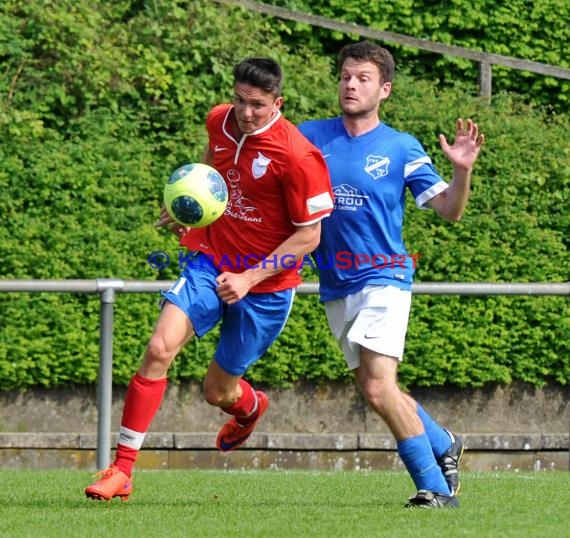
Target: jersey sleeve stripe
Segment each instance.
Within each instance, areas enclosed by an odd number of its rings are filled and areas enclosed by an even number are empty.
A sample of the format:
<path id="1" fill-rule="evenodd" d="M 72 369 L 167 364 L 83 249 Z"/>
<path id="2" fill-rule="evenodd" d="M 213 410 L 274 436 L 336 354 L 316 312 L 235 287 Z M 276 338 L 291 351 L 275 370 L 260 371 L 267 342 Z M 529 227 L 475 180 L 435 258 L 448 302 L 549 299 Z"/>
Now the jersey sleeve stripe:
<path id="1" fill-rule="evenodd" d="M 448 188 L 449 185 L 444 181 L 439 181 L 433 185 L 429 188 L 425 190 L 414 199 L 418 208 L 423 209 L 429 209 L 426 205 L 428 201 Z"/>
<path id="2" fill-rule="evenodd" d="M 429 156 L 426 155 L 405 165 L 404 172 L 404 178 L 408 178 L 412 173 L 425 164 L 431 164 L 431 160 Z"/>

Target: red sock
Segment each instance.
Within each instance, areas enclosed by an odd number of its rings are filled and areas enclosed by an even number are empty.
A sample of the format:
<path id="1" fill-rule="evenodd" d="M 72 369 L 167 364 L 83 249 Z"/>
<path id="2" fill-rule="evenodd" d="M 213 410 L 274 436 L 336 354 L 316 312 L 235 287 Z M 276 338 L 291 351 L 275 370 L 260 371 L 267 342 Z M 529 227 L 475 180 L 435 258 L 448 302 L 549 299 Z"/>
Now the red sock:
<path id="1" fill-rule="evenodd" d="M 255 391 L 248 382 L 240 378 L 239 383 L 242 389 L 242 395 L 240 399 L 232 405 L 221 409 L 225 412 L 236 417 L 237 422 L 243 425 L 247 425 L 257 418 L 258 412 L 258 399 Z"/>
<path id="2" fill-rule="evenodd" d="M 121 471 L 130 476 L 139 450 L 152 421 L 162 402 L 167 384 L 166 378 L 156 380 L 146 378 L 137 373 L 131 379 L 125 399 L 118 444 L 114 463 Z"/>

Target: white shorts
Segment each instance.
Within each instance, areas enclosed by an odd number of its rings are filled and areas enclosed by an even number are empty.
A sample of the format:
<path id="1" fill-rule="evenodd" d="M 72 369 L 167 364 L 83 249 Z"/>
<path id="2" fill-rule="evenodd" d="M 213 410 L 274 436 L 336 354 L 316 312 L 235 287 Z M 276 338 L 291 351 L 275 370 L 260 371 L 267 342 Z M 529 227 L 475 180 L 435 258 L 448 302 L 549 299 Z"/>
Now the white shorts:
<path id="1" fill-rule="evenodd" d="M 348 366 L 351 370 L 360 367 L 360 346 L 364 347 L 380 354 L 390 356 L 402 360 L 411 304 L 411 292 L 392 286 L 371 285 L 358 292 L 341 299 L 325 302 L 325 310 L 331 331 L 339 343 L 344 354 Z"/>

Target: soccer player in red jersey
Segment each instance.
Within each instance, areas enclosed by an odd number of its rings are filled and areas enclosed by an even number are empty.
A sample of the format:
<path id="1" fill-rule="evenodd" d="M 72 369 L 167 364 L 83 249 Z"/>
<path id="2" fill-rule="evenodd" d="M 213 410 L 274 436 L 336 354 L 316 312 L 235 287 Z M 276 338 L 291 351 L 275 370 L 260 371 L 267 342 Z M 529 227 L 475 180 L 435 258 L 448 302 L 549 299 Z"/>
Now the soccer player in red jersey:
<path id="1" fill-rule="evenodd" d="M 206 125 L 209 139 L 203 160 L 221 173 L 227 184 L 230 198 L 225 214 L 209 226 L 198 229 L 186 229 L 174 224 L 163 207 L 157 226 L 169 226 L 180 238 L 180 242 L 192 252 L 180 277 L 163 297 L 163 306 L 140 367 L 130 382 L 125 399 L 115 460 L 85 492 L 88 498 L 108 500 L 117 496 L 125 500 L 132 492 L 132 474 L 135 461 L 151 423 L 161 404 L 167 385 L 167 371 L 182 347 L 194 336 L 201 337 L 221 322 L 220 339 L 204 381 L 204 396 L 209 404 L 219 407 L 231 416 L 219 432 L 216 443 L 218 449 L 225 452 L 238 448 L 248 439 L 268 405 L 267 395 L 254 388 L 242 377 L 250 366 L 261 357 L 281 332 L 290 312 L 295 289 L 301 282 L 298 269 L 304 257 L 315 249 L 320 240 L 321 220 L 330 214 L 333 207 L 332 192 L 327 167 L 321 154 L 281 113 L 282 69 L 270 58 L 248 58 L 234 67 L 234 103 L 215 106 L 208 115 Z"/>

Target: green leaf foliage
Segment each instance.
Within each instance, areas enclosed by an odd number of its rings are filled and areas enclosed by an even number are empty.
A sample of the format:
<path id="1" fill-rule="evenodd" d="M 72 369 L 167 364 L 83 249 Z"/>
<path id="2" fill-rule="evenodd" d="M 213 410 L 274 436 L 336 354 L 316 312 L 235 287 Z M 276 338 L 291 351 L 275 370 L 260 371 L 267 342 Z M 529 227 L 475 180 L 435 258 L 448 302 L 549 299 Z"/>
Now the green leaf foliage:
<path id="1" fill-rule="evenodd" d="M 293 122 L 337 114 L 335 57 L 339 45 L 356 37 L 287 23 L 235 7 L 208 1 L 134 1 L 6 0 L 0 4 L 0 254 L 3 279 L 78 279 L 169 280 L 177 278 L 178 243 L 172 234 L 152 227 L 160 206 L 164 182 L 174 168 L 199 159 L 206 139 L 202 123 L 212 104 L 231 99 L 231 68 L 246 55 L 270 55 L 282 63 L 285 73 L 285 113 Z M 569 118 L 559 106 L 564 98 L 564 85 L 543 78 L 519 84 L 511 71 L 490 106 L 473 95 L 473 87 L 452 82 L 466 67 L 441 58 L 422 64 L 422 54 L 397 50 L 400 68 L 392 95 L 382 110 L 384 121 L 419 138 L 443 176 L 450 180 L 451 170 L 438 145 L 438 133 L 453 137 L 456 117 L 474 117 L 488 138 L 475 169 L 470 203 L 460 223 L 447 223 L 431 212 L 417 210 L 410 198 L 406 212 L 405 235 L 409 252 L 420 254 L 416 281 L 491 282 L 559 282 L 569 280 L 570 192 Z M 403 387 L 450 384 L 465 387 L 522 380 L 539 386 L 549 381 L 567 384 L 570 377 L 570 309 L 566 297 L 468 297 L 416 295 L 413 304 L 401 380 Z M 95 383 L 99 372 L 99 297 L 65 293 L 0 293 L 0 390 Z M 554 46 L 547 55 L 546 42 L 566 31 L 541 4 L 534 4 L 530 37 L 523 35 L 523 24 L 504 25 L 510 14 L 497 8 L 492 19 L 485 3 L 440 3 L 420 11 L 406 0 L 366 8 L 349 0 L 342 2 L 295 2 L 295 7 L 354 22 L 440 40 L 446 35 L 457 44 L 475 47 L 474 37 L 482 28 L 486 51 L 518 54 L 518 43 L 526 43 L 526 58 L 563 64 Z M 300 295 L 296 300 L 290 321 L 271 349 L 247 374 L 253 381 L 279 387 L 301 380 L 346 380 L 350 377 L 316 296 Z M 118 293 L 114 308 L 113 382 L 125 386 L 136 369 L 158 314 L 156 295 Z M 186 345 L 169 373 L 172 381 L 201 380 L 214 353 L 218 330 Z M 151 269 L 146 258 L 153 251 L 166 251 L 174 262 L 162 271 Z M 316 278 L 307 268 L 307 280 Z"/>
<path id="2" fill-rule="evenodd" d="M 370 2 L 364 5 L 362 0 L 265 0 L 265 4 L 272 4 L 298 12 L 317 15 L 339 21 L 454 46 L 562 67 L 570 68 L 570 61 L 567 49 L 570 41 L 570 4 L 565 0 L 511 0 L 507 3 L 500 3 L 490 0 L 475 0 L 427 1 L 397 0 L 390 2 Z M 445 56 L 386 41 L 383 45 L 393 52 L 400 69 L 404 68 L 417 78 L 423 78 L 445 87 L 453 87 L 459 80 L 473 92 L 479 76 L 479 65 L 475 62 L 457 57 Z M 570 104 L 570 81 L 498 66 L 493 67 L 493 93 L 508 91 L 520 93 L 531 103 L 543 105 L 558 111 L 568 111 Z M 299 38 L 328 54 L 336 52 L 340 45 L 359 37 L 290 21 L 280 21 L 283 38 L 293 42 Z"/>

